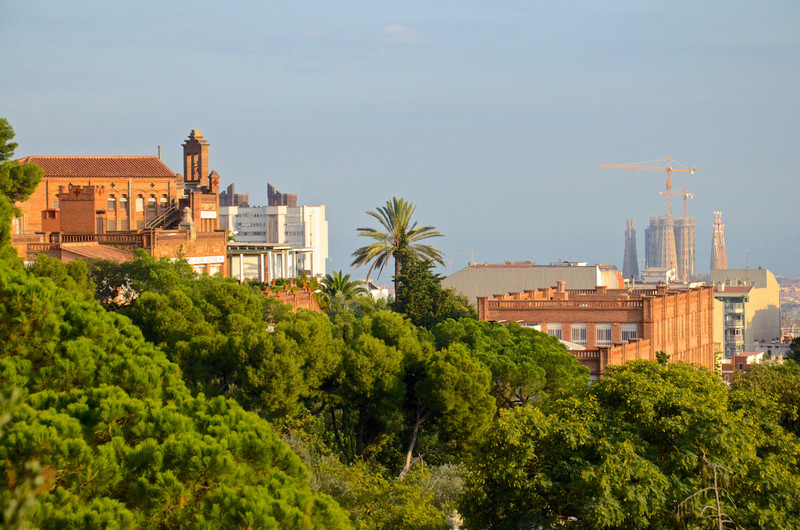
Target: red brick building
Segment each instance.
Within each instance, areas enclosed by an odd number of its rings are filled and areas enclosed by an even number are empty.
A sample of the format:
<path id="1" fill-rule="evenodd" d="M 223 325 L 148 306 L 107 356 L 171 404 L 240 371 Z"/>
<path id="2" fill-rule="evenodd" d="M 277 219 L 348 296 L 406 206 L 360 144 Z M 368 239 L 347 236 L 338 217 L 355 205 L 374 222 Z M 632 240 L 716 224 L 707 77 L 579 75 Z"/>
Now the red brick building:
<path id="1" fill-rule="evenodd" d="M 193 130 L 183 146 L 185 177 L 170 170 L 157 156 L 28 156 L 19 162 L 35 162 L 45 170 L 45 176 L 28 201 L 16 205 L 22 210 L 22 216 L 13 222 L 13 243 L 19 254 L 28 262 L 41 253 L 67 259 L 66 251 L 69 245 L 80 244 L 81 257 L 108 257 L 109 251 L 98 247 L 114 248 L 123 255 L 141 247 L 155 257 L 185 257 L 198 272 L 225 274 L 226 234 L 218 226 L 219 174 L 208 171 L 209 145 L 199 130 Z"/>
<path id="2" fill-rule="evenodd" d="M 537 328 L 568 343 L 568 349 L 595 375 L 602 374 L 608 364 L 620 364 L 633 359 L 655 359 L 655 352 L 663 351 L 670 356 L 670 361 L 686 361 L 713 370 L 715 361 L 713 337 L 713 286 L 703 286 L 677 290 L 663 284 L 654 289 L 626 290 L 600 286 L 590 290 L 567 290 L 563 281 L 556 287 L 477 298 L 478 317 L 482 320 L 501 322 L 517 322 L 524 326 Z"/>

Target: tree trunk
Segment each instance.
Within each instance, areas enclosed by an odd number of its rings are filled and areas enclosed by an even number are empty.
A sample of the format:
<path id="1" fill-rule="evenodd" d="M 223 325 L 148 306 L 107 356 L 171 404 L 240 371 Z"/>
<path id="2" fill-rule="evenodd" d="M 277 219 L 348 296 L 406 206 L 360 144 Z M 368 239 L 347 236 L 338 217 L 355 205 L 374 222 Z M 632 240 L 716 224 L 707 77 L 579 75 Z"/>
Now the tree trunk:
<path id="1" fill-rule="evenodd" d="M 345 459 L 345 462 L 349 465 L 351 462 L 349 455 L 341 439 L 339 430 L 337 425 L 335 408 L 331 406 L 330 411 L 331 409 L 332 424 L 334 432 L 336 442 L 339 448 L 342 452 Z"/>
<path id="2" fill-rule="evenodd" d="M 404 466 L 400 473 L 399 478 L 405 477 L 412 465 L 412 459 L 413 453 L 418 437 L 420 427 L 431 415 L 430 411 L 426 412 L 423 416 L 419 416 L 421 411 L 418 410 L 417 415 L 417 420 L 415 423 L 407 451 Z"/>
<path id="3" fill-rule="evenodd" d="M 362 402 L 359 407 L 359 417 L 357 426 L 356 441 L 356 455 L 361 456 L 364 451 L 364 436 L 366 424 L 367 408 L 367 404 L 364 402 Z"/>

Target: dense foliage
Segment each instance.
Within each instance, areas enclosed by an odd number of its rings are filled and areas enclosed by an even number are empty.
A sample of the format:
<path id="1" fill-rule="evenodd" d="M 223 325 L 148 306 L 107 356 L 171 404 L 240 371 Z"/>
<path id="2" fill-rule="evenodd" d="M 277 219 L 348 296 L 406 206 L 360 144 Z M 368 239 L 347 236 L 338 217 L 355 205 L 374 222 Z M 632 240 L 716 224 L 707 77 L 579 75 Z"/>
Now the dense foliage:
<path id="1" fill-rule="evenodd" d="M 760 368 L 729 391 L 715 374 L 681 363 L 664 365 L 639 360 L 613 369 L 590 388 L 542 407 L 531 405 L 502 412 L 496 426 L 476 454 L 475 471 L 461 504 L 472 528 L 568 527 L 589 528 L 716 527 L 720 519 L 744 528 L 794 528 L 800 520 L 800 442 L 787 430 L 796 418 L 797 392 L 800 376 L 797 369 Z M 790 411 L 778 392 L 778 386 L 789 389 Z M 749 387 L 758 387 L 763 392 L 755 397 Z"/>
<path id="2" fill-rule="evenodd" d="M 76 528 L 90 526 L 300 527 L 309 525 L 320 528 L 348 526 L 333 500 L 310 492 L 306 469 L 264 421 L 229 399 L 192 396 L 181 379 L 179 369 L 157 348 L 144 341 L 139 330 L 124 317 L 105 312 L 96 302 L 82 300 L 48 281 L 33 278 L 0 262 L 0 391 L 22 388 L 24 401 L 4 429 L 0 453 L 2 465 L 0 499 L 11 489 L 11 477 L 24 475 L 24 463 L 35 460 L 51 471 L 47 491 L 38 496 L 39 504 L 30 511 L 31 523 L 46 528 Z"/>
<path id="3" fill-rule="evenodd" d="M 11 246 L 11 219 L 20 213 L 13 203 L 27 199 L 34 190 L 44 175 L 43 169 L 36 164 L 30 162 L 21 164 L 12 159 L 18 143 L 12 142 L 15 135 L 13 128 L 5 118 L 0 118 L 0 258 L 16 261 L 16 253 Z"/>

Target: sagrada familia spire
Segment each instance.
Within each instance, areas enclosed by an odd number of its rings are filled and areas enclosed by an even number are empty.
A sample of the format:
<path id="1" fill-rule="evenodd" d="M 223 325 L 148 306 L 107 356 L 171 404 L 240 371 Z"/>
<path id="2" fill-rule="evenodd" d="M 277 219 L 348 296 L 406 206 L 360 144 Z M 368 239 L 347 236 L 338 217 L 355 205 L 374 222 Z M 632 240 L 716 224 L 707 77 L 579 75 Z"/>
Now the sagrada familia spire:
<path id="1" fill-rule="evenodd" d="M 625 249 L 623 265 L 623 277 L 627 279 L 639 277 L 638 258 L 636 243 L 636 234 L 634 226 L 634 221 L 631 219 L 626 222 L 625 243 Z"/>
<path id="2" fill-rule="evenodd" d="M 711 253 L 710 266 L 711 270 L 722 270 L 727 269 L 727 260 L 724 235 L 724 225 L 721 221 L 721 212 L 715 211 L 714 214 L 714 230 Z"/>

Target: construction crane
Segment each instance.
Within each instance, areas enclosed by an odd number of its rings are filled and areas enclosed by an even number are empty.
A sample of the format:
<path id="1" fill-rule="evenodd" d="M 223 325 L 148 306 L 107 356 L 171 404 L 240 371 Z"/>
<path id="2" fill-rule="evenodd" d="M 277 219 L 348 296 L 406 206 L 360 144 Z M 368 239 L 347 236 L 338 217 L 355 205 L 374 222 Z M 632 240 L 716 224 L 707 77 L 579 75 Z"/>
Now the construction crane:
<path id="1" fill-rule="evenodd" d="M 678 172 L 689 172 L 693 175 L 696 170 L 694 167 L 685 169 L 676 169 L 672 167 L 670 158 L 653 161 L 656 162 L 666 163 L 666 166 L 644 165 L 649 163 L 635 164 L 598 164 L 598 167 L 613 168 L 618 168 L 636 170 L 653 170 L 666 171 L 667 174 L 666 189 L 665 188 L 667 216 L 672 216 L 671 205 L 672 185 L 671 174 L 673 171 Z"/>
<path id="2" fill-rule="evenodd" d="M 663 191 L 658 193 L 662 195 L 673 196 L 679 196 L 683 197 L 683 218 L 687 218 L 687 199 L 693 198 L 693 193 L 687 193 L 685 187 L 683 187 L 683 193 L 675 193 Z"/>

